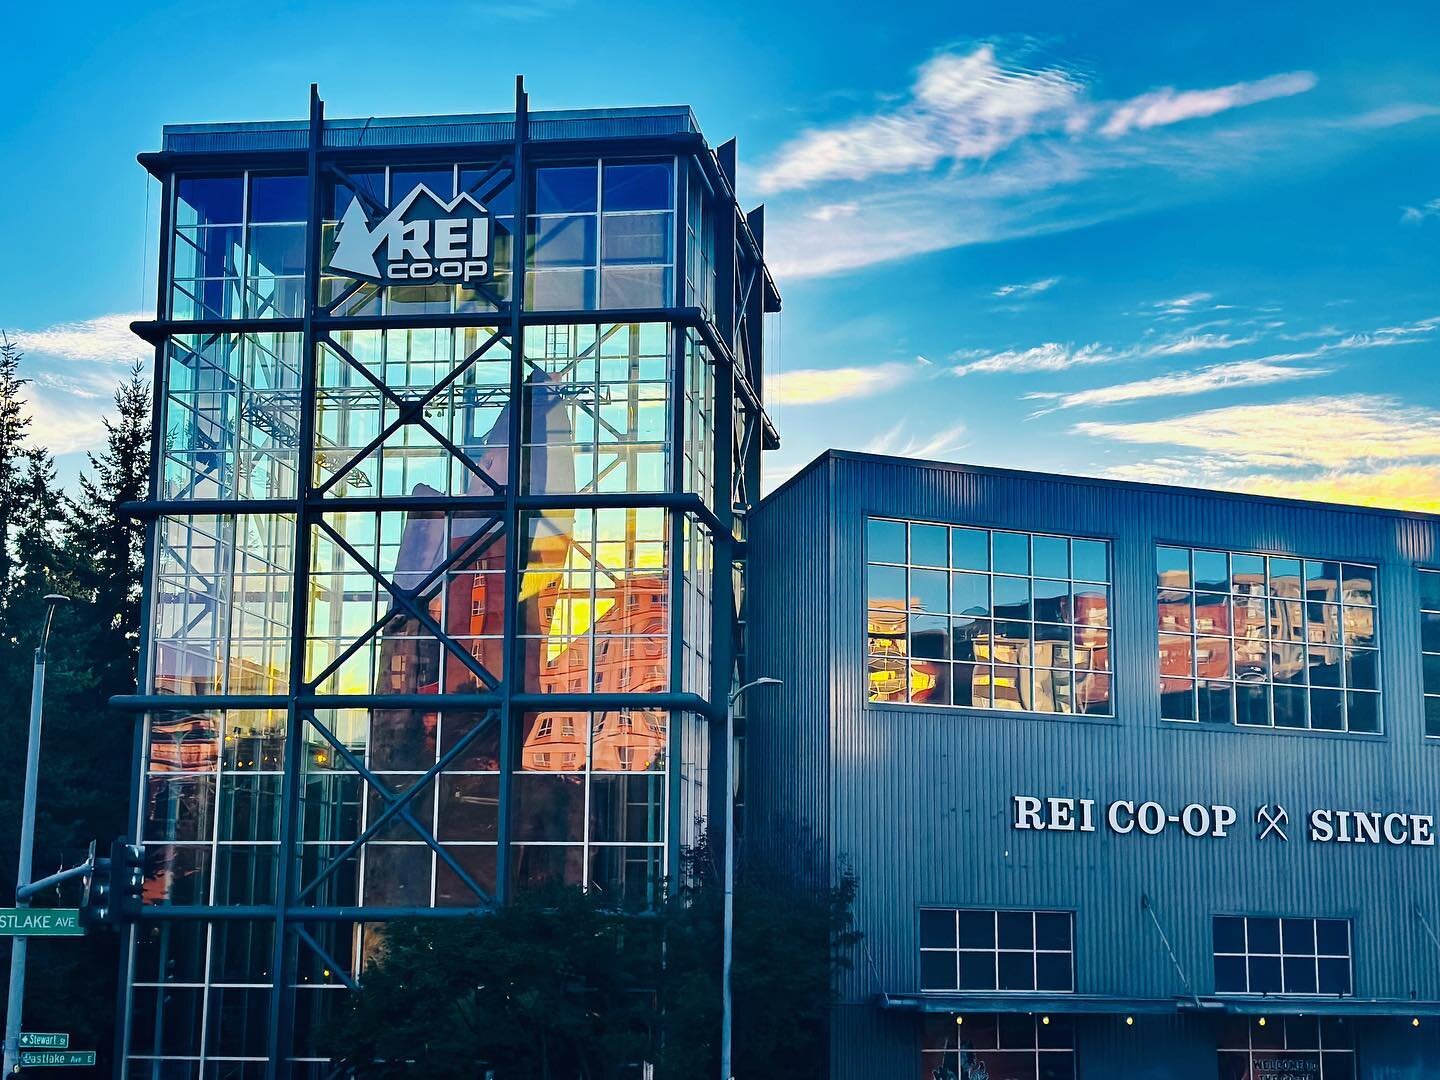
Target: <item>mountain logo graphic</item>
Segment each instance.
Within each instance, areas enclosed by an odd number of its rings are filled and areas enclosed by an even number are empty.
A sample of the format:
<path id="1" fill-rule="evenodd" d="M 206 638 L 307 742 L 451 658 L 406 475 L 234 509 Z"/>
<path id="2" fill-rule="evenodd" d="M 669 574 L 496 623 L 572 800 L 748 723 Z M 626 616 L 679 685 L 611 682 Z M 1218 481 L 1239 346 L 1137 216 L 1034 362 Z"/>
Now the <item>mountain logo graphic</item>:
<path id="1" fill-rule="evenodd" d="M 445 201 L 423 184 L 416 186 L 378 221 L 372 223 L 358 198 L 352 199 L 339 222 L 335 249 L 326 267 L 329 271 L 385 285 L 398 284 L 469 283 L 490 278 L 493 220 L 488 210 L 467 192 Z"/>

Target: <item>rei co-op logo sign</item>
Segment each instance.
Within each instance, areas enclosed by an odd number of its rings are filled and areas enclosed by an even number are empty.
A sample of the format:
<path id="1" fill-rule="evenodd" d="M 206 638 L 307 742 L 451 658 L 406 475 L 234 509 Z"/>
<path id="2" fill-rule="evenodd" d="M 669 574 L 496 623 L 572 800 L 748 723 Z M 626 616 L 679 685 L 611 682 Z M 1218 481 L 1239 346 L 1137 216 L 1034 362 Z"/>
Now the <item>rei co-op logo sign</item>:
<path id="1" fill-rule="evenodd" d="M 466 192 L 446 201 L 422 185 L 416 186 L 377 222 L 371 222 L 358 198 L 352 200 L 341 218 L 328 270 L 382 284 L 474 283 L 490 277 L 492 220 L 488 210 Z"/>

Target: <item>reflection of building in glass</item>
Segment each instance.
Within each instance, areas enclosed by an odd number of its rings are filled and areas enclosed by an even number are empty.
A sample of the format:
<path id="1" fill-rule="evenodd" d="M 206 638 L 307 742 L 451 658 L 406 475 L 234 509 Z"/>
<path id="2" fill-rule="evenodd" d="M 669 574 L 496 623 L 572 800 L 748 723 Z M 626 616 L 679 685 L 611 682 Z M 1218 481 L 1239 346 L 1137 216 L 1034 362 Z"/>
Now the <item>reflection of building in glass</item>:
<path id="1" fill-rule="evenodd" d="M 869 690 L 871 700 L 1051 713 L 1109 713 L 1109 574 L 1107 546 L 1103 541 L 874 519 L 867 528 L 870 545 L 868 578 Z"/>
<path id="2" fill-rule="evenodd" d="M 737 209 L 733 154 L 710 150 L 686 108 L 393 120 L 324 120 L 317 100 L 310 123 L 166 128 L 164 152 L 142 158 L 164 185 L 164 284 L 158 319 L 139 328 L 156 346 L 160 405 L 147 638 L 137 707 L 147 712 L 137 832 L 146 852 L 148 906 L 130 948 L 125 1053 L 129 1075 L 263 1071 L 268 1058 L 293 1075 L 325 1075 L 313 1039 L 382 940 L 388 920 L 450 908 L 482 909 L 550 884 L 584 887 L 635 910 L 651 906 L 711 808 L 710 735 L 733 677 L 745 675 L 743 510 L 754 501 L 761 448 L 776 442 L 757 395 L 763 370 L 763 315 L 780 304 L 760 251 L 761 224 Z M 465 194 L 485 210 L 493 272 L 485 281 L 384 285 L 332 269 L 340 220 L 363 234 L 422 185 L 436 198 L 408 200 L 421 208 Z M 379 239 L 377 260 L 401 258 Z"/>
<path id="3" fill-rule="evenodd" d="M 1381 725 L 1373 566 L 1163 546 L 1157 549 L 1157 601 L 1162 717 L 1171 720 L 1378 733 Z"/>

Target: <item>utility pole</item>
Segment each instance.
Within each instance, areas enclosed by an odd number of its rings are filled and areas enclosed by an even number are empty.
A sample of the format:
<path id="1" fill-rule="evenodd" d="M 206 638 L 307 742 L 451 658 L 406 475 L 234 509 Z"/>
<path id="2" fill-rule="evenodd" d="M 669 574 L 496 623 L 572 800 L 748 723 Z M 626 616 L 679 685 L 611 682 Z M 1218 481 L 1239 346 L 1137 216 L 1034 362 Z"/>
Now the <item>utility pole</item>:
<path id="1" fill-rule="evenodd" d="M 725 784 L 727 788 L 725 834 L 723 931 L 721 1060 L 720 1080 L 732 1080 L 733 1004 L 731 981 L 734 927 L 733 907 L 735 864 L 735 750 L 734 731 L 735 707 L 739 698 L 749 690 L 758 686 L 780 686 L 781 680 L 762 676 L 737 688 L 728 695 L 725 730 L 726 748 Z"/>
<path id="2" fill-rule="evenodd" d="M 56 609 L 70 599 L 58 593 L 44 596 L 46 608 L 39 641 L 34 654 L 34 673 L 32 687 L 17 878 L 17 907 L 29 907 L 30 900 L 23 890 L 31 884 L 41 730 L 47 645 Z M 3 1056 L 3 1077 L 7 1078 L 18 1069 L 28 938 L 20 936 L 13 938 Z"/>

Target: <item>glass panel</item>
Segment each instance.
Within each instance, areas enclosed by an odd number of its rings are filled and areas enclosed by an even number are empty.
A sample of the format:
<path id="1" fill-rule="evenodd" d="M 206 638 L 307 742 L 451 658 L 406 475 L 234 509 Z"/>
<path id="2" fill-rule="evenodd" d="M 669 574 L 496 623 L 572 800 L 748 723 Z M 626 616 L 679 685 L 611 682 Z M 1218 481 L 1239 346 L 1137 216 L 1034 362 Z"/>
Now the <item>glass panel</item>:
<path id="1" fill-rule="evenodd" d="M 261 175 L 251 175 L 248 211 L 250 223 L 269 222 L 304 223 L 308 217 L 308 179 L 303 176 Z"/>
<path id="2" fill-rule="evenodd" d="M 597 208 L 597 167 L 593 165 L 536 168 L 534 173 L 531 206 L 533 212 L 539 214 L 585 212 L 595 212 Z"/>
<path id="3" fill-rule="evenodd" d="M 906 560 L 906 529 L 903 522 L 875 518 L 867 519 L 867 535 L 868 557 L 871 562 L 894 563 L 903 564 Z"/>
<path id="4" fill-rule="evenodd" d="M 651 163 L 607 163 L 604 168 L 604 207 L 607 212 L 672 209 L 673 203 L 673 184 L 669 162 Z"/>
<path id="5" fill-rule="evenodd" d="M 176 224 L 180 227 L 213 224 L 239 224 L 243 217 L 243 189 L 241 176 L 226 177 L 180 178 L 176 184 Z"/>

